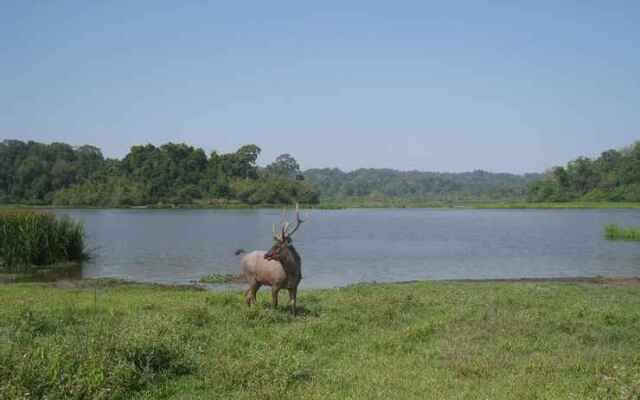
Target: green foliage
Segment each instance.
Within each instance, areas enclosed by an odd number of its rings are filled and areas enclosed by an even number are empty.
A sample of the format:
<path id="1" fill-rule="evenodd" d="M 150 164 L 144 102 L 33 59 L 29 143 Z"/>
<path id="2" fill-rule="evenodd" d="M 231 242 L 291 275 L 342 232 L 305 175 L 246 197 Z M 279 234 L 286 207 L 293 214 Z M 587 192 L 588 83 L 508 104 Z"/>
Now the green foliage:
<path id="1" fill-rule="evenodd" d="M 157 147 L 151 144 L 134 146 L 122 160 L 105 160 L 99 149 L 91 146 L 83 146 L 75 149 L 68 145 L 56 143 L 50 145 L 12 140 L 0 143 L 0 203 L 45 204 L 68 206 L 124 207 L 162 204 L 167 205 L 212 204 L 220 200 L 231 201 L 238 200 L 252 204 L 289 204 L 295 201 L 312 204 L 317 202 L 318 196 L 311 184 L 299 181 L 299 167 L 294 158 L 287 154 L 281 156 L 262 173 L 256 164 L 261 149 L 255 145 L 244 145 L 234 153 L 220 154 L 214 151 L 208 158 L 204 150 L 183 144 L 168 143 Z"/>
<path id="2" fill-rule="evenodd" d="M 488 399 L 636 399 L 640 394 L 640 358 L 635 350 L 640 342 L 640 298 L 636 281 L 601 280 L 597 283 L 563 282 L 426 282 L 406 284 L 362 285 L 330 290 L 303 290 L 299 295 L 300 315 L 294 316 L 284 307 L 274 310 L 268 306 L 269 291 L 260 291 L 257 307 L 247 308 L 239 290 L 211 292 L 99 281 L 78 281 L 63 289 L 41 284 L 0 285 L 0 398 L 99 399 L 247 399 L 251 398 L 280 399 Z M 98 286 L 97 302 L 92 286 Z"/>
<path id="3" fill-rule="evenodd" d="M 11 270 L 34 266 L 43 266 L 68 261 L 79 261 L 85 257 L 84 248 L 84 231 L 81 224 L 66 218 L 58 219 L 52 214 L 45 212 L 21 210 L 0 210 L 0 268 Z"/>
<path id="4" fill-rule="evenodd" d="M 49 204 L 56 191 L 94 177 L 100 174 L 105 163 L 104 159 L 100 150 L 92 146 L 82 146 L 75 149 L 69 145 L 60 143 L 54 143 L 47 145 L 30 141 L 25 143 L 17 140 L 5 140 L 0 143 L 0 200 L 7 202 L 35 204 Z"/>
<path id="5" fill-rule="evenodd" d="M 529 186 L 529 191 L 527 199 L 532 202 L 568 202 L 577 200 L 578 196 L 559 185 L 557 181 L 549 180 L 541 180 L 531 183 Z M 593 200 L 585 197 L 584 201 L 593 201 Z"/>
<path id="6" fill-rule="evenodd" d="M 297 179 L 298 177 L 302 177 L 302 175 L 299 164 L 297 162 L 290 154 L 285 153 L 278 156 L 275 161 L 266 167 L 266 171 L 269 176 L 280 178 Z"/>
<path id="7" fill-rule="evenodd" d="M 330 201 L 359 198 L 363 200 L 368 199 L 388 199 L 420 201 L 457 201 L 480 200 L 520 200 L 525 198 L 528 183 L 541 178 L 536 174 L 514 175 L 515 174 L 493 173 L 479 170 L 466 173 L 445 173 L 410 171 L 400 171 L 388 169 L 360 169 L 350 172 L 344 172 L 338 169 L 311 169 L 304 172 L 305 178 L 319 190 L 321 199 Z"/>
<path id="8" fill-rule="evenodd" d="M 609 224 L 605 226 L 605 237 L 610 240 L 629 240 L 640 241 L 640 228 L 622 228 L 617 225 L 613 224 Z"/>
<path id="9" fill-rule="evenodd" d="M 528 201 L 538 202 L 551 201 L 597 201 L 640 202 L 640 141 L 636 143 L 622 150 L 608 150 L 602 153 L 599 158 L 593 160 L 585 157 L 581 157 L 568 163 L 566 167 L 556 167 L 547 173 L 542 180 L 532 183 L 529 188 Z"/>
<path id="10" fill-rule="evenodd" d="M 310 184 L 304 181 L 295 181 L 279 178 L 260 181 L 261 180 L 237 180 L 232 185 L 232 192 L 234 196 L 243 202 L 250 204 L 292 204 L 297 202 L 304 204 L 314 204 L 318 203 L 318 194 Z"/>
<path id="11" fill-rule="evenodd" d="M 207 158 L 203 150 L 182 144 L 169 143 L 158 147 L 150 144 L 143 146 L 133 146 L 122 162 L 121 170 L 125 176 L 143 185 L 147 189 L 146 197 L 154 202 L 178 202 L 182 200 L 202 197 L 206 182 Z"/>
<path id="12" fill-rule="evenodd" d="M 136 206 L 148 204 L 148 191 L 146 186 L 128 177 L 116 176 L 111 176 L 102 181 L 97 181 L 87 182 L 64 189 L 59 190 L 53 197 L 52 204 L 58 206 L 88 206 L 111 207 Z"/>

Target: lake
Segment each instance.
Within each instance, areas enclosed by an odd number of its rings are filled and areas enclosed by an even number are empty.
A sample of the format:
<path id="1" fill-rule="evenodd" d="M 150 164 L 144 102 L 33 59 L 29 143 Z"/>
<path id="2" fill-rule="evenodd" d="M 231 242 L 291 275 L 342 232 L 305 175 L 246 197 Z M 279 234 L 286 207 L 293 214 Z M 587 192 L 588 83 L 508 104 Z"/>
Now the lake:
<path id="1" fill-rule="evenodd" d="M 383 282 L 425 279 L 471 279 L 545 277 L 640 276 L 640 243 L 604 240 L 602 227 L 608 223 L 640 227 L 640 210 L 484 210 L 462 209 L 359 209 L 354 210 L 314 210 L 294 237 L 294 243 L 303 259 L 303 288 L 325 288 L 372 281 Z M 92 259 L 83 266 L 82 277 L 113 277 L 137 281 L 167 283 L 188 283 L 211 273 L 239 273 L 239 258 L 234 255 L 236 249 L 268 249 L 272 243 L 272 224 L 279 224 L 282 214 L 278 210 L 73 210 L 53 210 L 57 215 L 67 215 L 84 223 Z"/>

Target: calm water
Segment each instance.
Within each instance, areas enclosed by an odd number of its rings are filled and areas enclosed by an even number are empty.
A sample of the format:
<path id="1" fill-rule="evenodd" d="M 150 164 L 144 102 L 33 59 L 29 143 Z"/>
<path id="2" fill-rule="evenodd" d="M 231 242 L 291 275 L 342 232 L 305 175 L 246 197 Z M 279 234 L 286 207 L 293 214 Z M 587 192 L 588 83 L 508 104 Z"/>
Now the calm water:
<path id="1" fill-rule="evenodd" d="M 339 210 L 335 211 L 315 211 L 295 236 L 294 242 L 303 259 L 303 287 L 332 287 L 367 281 L 402 281 L 418 279 L 551 277 L 640 276 L 640 243 L 607 241 L 603 239 L 603 225 L 610 223 L 640 226 L 640 210 Z M 83 277 L 116 277 L 139 281 L 170 283 L 186 283 L 211 273 L 238 273 L 238 258 L 233 254 L 236 249 L 265 249 L 271 246 L 271 226 L 279 221 L 281 214 L 278 210 L 57 210 L 57 214 L 70 216 L 84 222 L 93 259 L 82 270 Z"/>

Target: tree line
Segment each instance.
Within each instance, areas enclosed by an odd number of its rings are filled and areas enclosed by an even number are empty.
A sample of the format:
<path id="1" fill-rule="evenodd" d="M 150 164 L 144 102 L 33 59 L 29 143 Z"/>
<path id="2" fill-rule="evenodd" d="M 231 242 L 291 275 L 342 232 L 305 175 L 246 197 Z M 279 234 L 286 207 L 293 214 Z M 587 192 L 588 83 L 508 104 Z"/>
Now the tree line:
<path id="1" fill-rule="evenodd" d="M 547 171 L 542 179 L 531 184 L 528 193 L 528 200 L 535 202 L 547 201 L 552 202 L 581 201 L 618 201 L 636 202 L 640 201 L 640 140 L 631 145 L 619 150 L 612 149 L 605 151 L 597 158 L 580 157 L 570 162 L 565 166 L 558 166 Z"/>
<path id="2" fill-rule="evenodd" d="M 504 173 L 493 173 L 481 170 L 461 173 L 448 173 L 413 171 L 401 171 L 390 169 L 360 169 L 350 172 L 344 172 L 338 169 L 312 169 L 305 171 L 305 177 L 317 187 L 323 200 L 359 199 L 399 199 L 439 201 L 500 200 L 522 200 L 526 198 L 529 184 L 541 178 L 542 174 L 528 174 L 520 175 Z"/>
<path id="3" fill-rule="evenodd" d="M 253 144 L 243 146 L 231 153 L 206 152 L 202 149 L 183 144 L 169 143 L 159 146 L 149 144 L 133 146 L 122 160 L 105 158 L 99 148 L 87 145 L 75 147 L 62 143 L 43 144 L 31 141 L 5 140 L 0 143 L 0 204 L 47 204 L 70 206 L 95 206 L 110 207 L 155 205 L 218 204 L 222 202 L 238 202 L 246 204 L 291 204 L 295 202 L 315 204 L 320 201 L 400 199 L 410 200 L 459 201 L 527 200 L 532 202 L 591 201 L 640 201 L 640 142 L 619 150 L 607 150 L 596 159 L 581 157 L 563 166 L 553 168 L 544 174 L 523 174 L 493 173 L 480 170 L 461 173 L 448 173 L 413 171 L 399 171 L 391 169 L 362 169 L 346 172 L 334 168 L 312 169 L 302 172 L 298 163 L 290 154 L 282 154 L 264 168 L 256 165 L 261 149 Z"/>
<path id="4" fill-rule="evenodd" d="M 45 204 L 83 206 L 139 206 L 153 204 L 186 204 L 216 200 L 235 201 L 250 204 L 290 204 L 294 202 L 313 204 L 318 202 L 319 195 L 312 185 L 304 179 L 297 161 L 289 154 L 280 155 L 264 169 L 255 165 L 261 150 L 257 145 L 246 145 L 231 153 L 219 153 L 215 151 L 207 155 L 203 149 L 182 144 L 168 143 L 160 146 L 148 145 L 133 146 L 122 160 L 105 158 L 99 148 L 92 146 L 73 147 L 63 143 L 44 144 L 31 141 L 5 140 L 0 143 L 0 203 Z"/>

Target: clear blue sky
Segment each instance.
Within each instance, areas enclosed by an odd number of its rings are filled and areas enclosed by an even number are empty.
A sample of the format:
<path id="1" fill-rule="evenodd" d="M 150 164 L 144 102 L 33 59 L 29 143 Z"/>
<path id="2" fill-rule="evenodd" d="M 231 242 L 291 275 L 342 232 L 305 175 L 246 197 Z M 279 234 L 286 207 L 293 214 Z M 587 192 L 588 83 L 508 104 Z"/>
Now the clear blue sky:
<path id="1" fill-rule="evenodd" d="M 304 2 L 300 1 L 13 1 L 3 0 L 0 12 L 0 138 L 98 145 L 109 157 L 122 157 L 131 145 L 145 143 L 185 142 L 206 149 L 227 152 L 253 142 L 263 149 L 260 164 L 268 163 L 277 155 L 288 151 L 306 168 L 332 166 L 348 169 L 367 167 L 452 171 L 480 169 L 515 172 L 540 171 L 582 155 L 596 155 L 604 149 L 621 147 L 640 138 L 640 1 L 475 1 L 471 2 L 337 1 Z"/>

